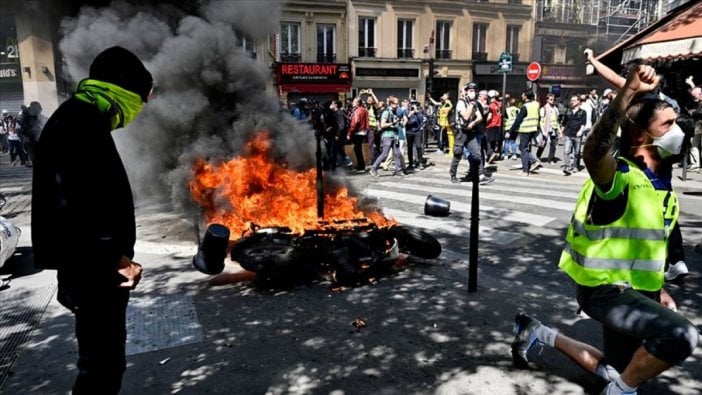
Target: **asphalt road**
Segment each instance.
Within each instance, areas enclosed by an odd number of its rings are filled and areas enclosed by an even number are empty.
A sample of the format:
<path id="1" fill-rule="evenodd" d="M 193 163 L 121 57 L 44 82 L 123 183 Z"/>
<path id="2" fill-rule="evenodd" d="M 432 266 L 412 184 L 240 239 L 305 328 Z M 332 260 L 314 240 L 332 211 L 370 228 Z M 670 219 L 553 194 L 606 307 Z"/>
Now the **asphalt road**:
<path id="1" fill-rule="evenodd" d="M 513 368 L 510 355 L 512 321 L 517 311 L 527 311 L 566 334 L 599 346 L 600 334 L 597 323 L 577 313 L 573 287 L 566 275 L 558 270 L 557 263 L 571 211 L 585 174 L 563 177 L 557 165 L 548 165 L 538 174 L 522 178 L 509 168 L 518 162 L 505 161 L 490 169 L 497 181 L 480 189 L 480 226 L 478 291 L 467 291 L 471 190 L 470 183 L 452 184 L 448 176 L 448 158 L 436 153 L 428 155 L 435 165 L 402 178 L 382 172 L 377 180 L 366 174 L 349 175 L 352 185 L 365 196 L 376 198 L 386 213 L 403 223 L 427 229 L 439 239 L 445 251 L 438 260 L 410 260 L 406 268 L 373 284 L 337 291 L 324 281 L 283 290 L 257 288 L 232 261 L 227 263 L 227 273 L 240 273 L 241 282 L 223 285 L 210 285 L 211 278 L 192 269 L 190 261 L 197 246 L 189 219 L 152 202 L 138 203 L 138 239 L 136 260 L 145 264 L 145 278 L 133 294 L 129 310 L 128 366 L 123 385 L 124 394 L 308 394 L 566 394 L 597 393 L 603 384 L 552 349 L 544 349 L 527 371 Z M 13 275 L 10 288 L 0 291 L 2 315 L 0 346 L 0 392 L 5 393 L 63 394 L 69 390 L 75 373 L 76 346 L 72 334 L 72 317 L 56 302 L 54 273 L 28 270 L 30 172 L 26 169 L 10 168 L 3 156 L 0 189 L 9 199 L 2 213 L 23 229 L 21 255 L 3 272 Z M 702 329 L 700 273 L 702 256 L 692 250 L 702 237 L 702 197 L 684 193 L 702 191 L 702 174 L 691 173 L 687 182 L 675 181 L 682 205 L 681 222 L 688 265 L 693 272 L 683 286 L 670 286 L 684 315 Z M 640 387 L 641 394 L 697 394 L 702 386 L 702 351 L 698 348 L 685 364 Z M 451 214 L 447 217 L 423 216 L 424 202 L 428 194 L 451 201 Z M 367 325 L 358 329 L 351 324 L 359 318 Z M 467 171 L 467 163 L 461 162 L 458 173 Z"/>

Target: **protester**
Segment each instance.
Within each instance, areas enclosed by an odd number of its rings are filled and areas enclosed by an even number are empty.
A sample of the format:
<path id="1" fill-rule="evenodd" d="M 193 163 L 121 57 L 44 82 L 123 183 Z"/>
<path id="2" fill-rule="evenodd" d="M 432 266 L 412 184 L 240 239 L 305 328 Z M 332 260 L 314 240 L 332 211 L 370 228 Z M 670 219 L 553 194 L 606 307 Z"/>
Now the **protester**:
<path id="1" fill-rule="evenodd" d="M 396 112 L 399 105 L 398 98 L 390 96 L 388 99 L 389 106 L 383 112 L 381 116 L 380 123 L 382 147 L 382 151 L 371 167 L 370 174 L 374 177 L 378 177 L 378 169 L 388 156 L 391 149 L 393 153 L 395 170 L 393 176 L 400 176 L 408 174 L 406 170 L 402 166 L 402 155 L 399 142 L 399 133 L 397 129 L 399 122 Z"/>
<path id="2" fill-rule="evenodd" d="M 571 109 L 567 110 L 562 120 L 560 131 L 561 138 L 564 142 L 564 166 L 563 171 L 566 176 L 568 176 L 575 172 L 580 170 L 578 165 L 581 148 L 581 144 L 586 122 L 587 113 L 580 108 L 581 104 L 581 98 L 577 95 L 573 95 L 570 100 Z"/>
<path id="3" fill-rule="evenodd" d="M 356 160 L 356 169 L 359 173 L 365 171 L 365 163 L 363 151 L 363 146 L 367 141 L 367 135 L 369 127 L 369 114 L 363 105 L 360 97 L 355 97 L 352 102 L 352 113 L 347 132 L 347 140 L 353 144 L 353 150 Z"/>
<path id="4" fill-rule="evenodd" d="M 125 369 L 126 312 L 130 291 L 136 287 L 141 277 L 142 266 L 133 261 L 136 232 L 134 206 L 130 184 L 124 167 L 110 132 L 128 125 L 139 113 L 151 95 L 152 77 L 140 60 L 131 52 L 121 47 L 112 47 L 99 54 L 91 64 L 88 78 L 80 82 L 75 93 L 57 109 L 45 125 L 36 147 L 36 162 L 34 166 L 32 204 L 32 238 L 34 262 L 40 268 L 58 270 L 58 301 L 75 315 L 75 331 L 78 343 L 78 375 L 73 387 L 73 394 L 118 394 Z"/>
<path id="5" fill-rule="evenodd" d="M 519 149 L 521 153 L 522 169 L 521 175 L 526 175 L 542 167 L 542 163 L 531 152 L 531 148 L 532 142 L 535 138 L 539 127 L 539 103 L 534 100 L 534 93 L 531 91 L 524 91 L 522 95 L 522 99 L 524 103 L 509 131 L 510 136 L 519 131 Z"/>
<path id="6" fill-rule="evenodd" d="M 697 328 L 677 312 L 676 304 L 664 289 L 664 266 L 668 249 L 669 231 L 676 225 L 680 209 L 671 185 L 671 168 L 684 143 L 684 134 L 676 122 L 677 115 L 668 102 L 642 95 L 655 89 L 659 80 L 651 66 L 640 65 L 630 72 L 621 91 L 610 105 L 585 143 L 584 160 L 591 177 L 584 185 L 577 203 L 559 265 L 577 283 L 577 300 L 584 312 L 603 326 L 604 351 L 566 336 L 523 313 L 517 315 L 514 330 L 513 355 L 517 364 L 527 364 L 530 349 L 539 344 L 555 347 L 589 371 L 608 381 L 604 394 L 636 394 L 640 385 L 686 359 L 696 347 L 699 336 Z M 616 133 L 621 126 L 622 132 L 621 157 L 611 155 Z"/>

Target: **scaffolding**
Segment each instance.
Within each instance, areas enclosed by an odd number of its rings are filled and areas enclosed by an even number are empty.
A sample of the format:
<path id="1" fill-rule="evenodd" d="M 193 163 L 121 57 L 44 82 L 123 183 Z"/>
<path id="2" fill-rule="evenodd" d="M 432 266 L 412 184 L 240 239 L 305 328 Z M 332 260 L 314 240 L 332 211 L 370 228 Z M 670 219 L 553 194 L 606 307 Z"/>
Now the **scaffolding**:
<path id="1" fill-rule="evenodd" d="M 627 39 L 656 21 L 661 15 L 661 5 L 664 3 L 660 0 L 602 0 L 600 20 L 597 31 L 598 38 L 598 42 L 606 46 L 610 46 Z"/>
<path id="2" fill-rule="evenodd" d="M 598 25 L 600 16 L 600 4 L 602 0 L 537 0 L 537 11 L 536 20 L 542 22 L 570 24 Z"/>

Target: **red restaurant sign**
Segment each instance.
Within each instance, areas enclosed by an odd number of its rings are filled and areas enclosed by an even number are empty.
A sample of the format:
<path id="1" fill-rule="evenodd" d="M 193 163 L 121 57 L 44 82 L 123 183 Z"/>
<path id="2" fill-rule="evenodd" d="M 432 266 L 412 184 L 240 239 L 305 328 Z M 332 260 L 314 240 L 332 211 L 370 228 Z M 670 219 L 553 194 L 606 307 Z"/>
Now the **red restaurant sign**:
<path id="1" fill-rule="evenodd" d="M 313 83 L 318 84 L 351 84 L 351 70 L 350 65 L 346 64 L 324 63 L 282 63 L 278 65 L 278 76 L 279 84 Z"/>

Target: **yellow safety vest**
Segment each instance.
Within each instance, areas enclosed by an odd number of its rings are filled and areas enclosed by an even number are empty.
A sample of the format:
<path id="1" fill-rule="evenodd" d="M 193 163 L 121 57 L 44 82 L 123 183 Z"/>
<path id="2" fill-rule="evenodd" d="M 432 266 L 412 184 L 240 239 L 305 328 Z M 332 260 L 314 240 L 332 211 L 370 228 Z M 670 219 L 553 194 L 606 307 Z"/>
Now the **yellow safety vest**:
<path id="1" fill-rule="evenodd" d="M 519 108 L 515 106 L 510 106 L 506 108 L 506 114 L 504 130 L 506 131 L 510 130 L 519 112 Z"/>
<path id="2" fill-rule="evenodd" d="M 445 101 L 441 106 L 439 110 L 439 126 L 444 127 L 448 127 L 449 125 L 448 115 L 453 106 L 451 102 L 449 101 Z"/>
<path id="3" fill-rule="evenodd" d="M 533 101 L 523 104 L 527 111 L 526 117 L 522 121 L 519 128 L 519 133 L 533 133 L 538 130 L 539 114 L 539 105 L 537 101 Z"/>
<path id="4" fill-rule="evenodd" d="M 550 120 L 541 119 L 550 124 L 550 133 L 556 133 L 559 131 L 558 114 L 559 116 L 558 108 L 553 106 L 549 109 L 545 106 L 541 108 L 544 110 L 544 117 L 545 119 L 548 113 L 550 116 Z M 543 132 L 547 132 L 544 129 Z"/>
<path id="5" fill-rule="evenodd" d="M 627 177 L 628 202 L 623 215 L 612 223 L 605 225 L 595 225 L 588 223 L 588 210 L 595 186 L 590 178 L 586 181 L 581 191 L 566 237 L 566 244 L 560 258 L 559 266 L 578 284 L 591 287 L 609 284 L 627 284 L 636 290 L 657 291 L 662 288 L 664 281 L 664 266 L 667 255 L 667 239 L 679 216 L 679 207 L 676 195 L 672 190 L 656 190 L 647 175 L 633 163 L 623 158 L 618 158 L 627 164 L 616 171 Z"/>
<path id="6" fill-rule="evenodd" d="M 375 109 L 371 105 L 368 109 L 368 119 L 369 127 L 373 129 L 376 129 L 378 125 L 377 118 L 375 113 Z"/>

